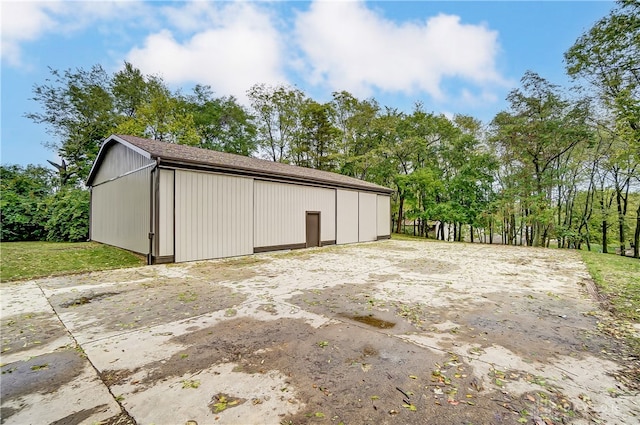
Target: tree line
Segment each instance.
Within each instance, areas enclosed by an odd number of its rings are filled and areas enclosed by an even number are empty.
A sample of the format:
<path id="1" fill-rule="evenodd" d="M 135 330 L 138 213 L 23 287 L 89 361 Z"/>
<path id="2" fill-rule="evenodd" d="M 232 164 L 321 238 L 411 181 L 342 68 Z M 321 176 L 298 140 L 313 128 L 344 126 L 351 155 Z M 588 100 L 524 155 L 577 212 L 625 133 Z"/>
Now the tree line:
<path id="1" fill-rule="evenodd" d="M 487 123 L 465 115 L 446 116 L 427 111 L 418 102 L 410 112 L 380 105 L 374 98 L 360 99 L 346 91 L 334 92 L 329 102 L 318 102 L 294 86 L 256 84 L 247 91 L 248 106 L 231 96 L 216 97 L 209 86 L 197 85 L 188 93 L 170 90 L 161 77 L 143 74 L 130 63 L 111 75 L 100 66 L 66 71 L 50 70 L 50 79 L 34 86 L 34 100 L 40 104 L 42 111 L 26 115 L 35 122 L 45 125 L 54 141 L 48 146 L 59 155 L 60 163 L 50 163 L 56 171 L 40 166 L 2 166 L 2 240 L 49 239 L 85 239 L 89 200 L 82 186 L 103 140 L 110 134 L 128 134 L 336 172 L 393 188 L 393 231 L 409 231 L 419 235 L 459 241 L 464 240 L 534 246 L 556 244 L 560 247 L 608 250 L 614 240 L 622 255 L 632 245 L 637 258 L 640 235 L 640 94 L 640 7 L 636 1 L 620 0 L 615 9 L 582 35 L 565 54 L 566 70 L 581 91 L 560 87 L 529 70 L 507 97 L 508 107 Z"/>

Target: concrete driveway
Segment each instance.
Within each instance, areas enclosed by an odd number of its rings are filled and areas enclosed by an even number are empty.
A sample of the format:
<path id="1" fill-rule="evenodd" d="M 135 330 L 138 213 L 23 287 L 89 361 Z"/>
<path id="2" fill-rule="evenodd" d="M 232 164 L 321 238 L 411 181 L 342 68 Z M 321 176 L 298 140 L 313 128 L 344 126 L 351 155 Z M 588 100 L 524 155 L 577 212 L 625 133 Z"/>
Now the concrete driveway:
<path id="1" fill-rule="evenodd" d="M 624 361 L 619 344 L 600 333 L 598 323 L 607 317 L 588 295 L 589 276 L 577 253 L 558 250 L 397 240 L 174 265 L 152 266 L 5 284 L 0 287 L 2 314 L 2 348 L 1 415 L 3 424 L 184 424 L 191 420 L 199 424 L 416 424 L 534 424 L 589 423 L 636 424 L 640 415 L 639 395 L 624 385 Z"/>

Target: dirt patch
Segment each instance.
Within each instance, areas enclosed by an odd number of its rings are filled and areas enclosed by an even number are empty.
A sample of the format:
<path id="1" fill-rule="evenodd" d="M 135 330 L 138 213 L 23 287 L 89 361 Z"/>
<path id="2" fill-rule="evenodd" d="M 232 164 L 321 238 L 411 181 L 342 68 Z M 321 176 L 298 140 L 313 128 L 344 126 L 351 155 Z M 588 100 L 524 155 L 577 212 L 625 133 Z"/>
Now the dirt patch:
<path id="1" fill-rule="evenodd" d="M 402 260 L 397 262 L 397 267 L 403 271 L 408 272 L 416 273 L 424 275 L 435 274 L 445 274 L 454 272 L 460 268 L 458 264 L 451 262 L 433 259 L 426 261 L 424 259 L 420 261 L 410 260 Z"/>
<path id="2" fill-rule="evenodd" d="M 232 307 L 242 302 L 246 297 L 225 287 L 208 283 L 199 279 L 181 279 L 164 277 L 142 282 L 117 284 L 110 286 L 109 291 L 83 290 L 72 291 L 51 295 L 50 302 L 60 316 L 71 315 L 83 319 L 70 324 L 74 331 L 89 328 L 95 328 L 105 331 L 115 331 L 130 330 L 153 326 Z"/>
<path id="3" fill-rule="evenodd" d="M 63 308 L 75 307 L 86 304 L 90 303 L 93 301 L 97 301 L 103 298 L 119 294 L 115 292 L 105 292 L 97 294 L 91 292 L 87 294 L 79 297 L 62 303 L 59 305 Z"/>
<path id="4" fill-rule="evenodd" d="M 436 418 L 455 412 L 456 417 L 470 420 L 478 420 L 478 405 L 488 408 L 494 402 L 478 400 L 478 394 L 485 389 L 473 388 L 471 368 L 456 356 L 444 355 L 380 334 L 366 325 L 336 324 L 314 329 L 301 320 L 281 319 L 265 322 L 245 318 L 231 320 L 220 325 L 175 338 L 176 342 L 191 347 L 186 351 L 177 353 L 168 360 L 148 365 L 146 378 L 134 383 L 143 391 L 145 386 L 205 369 L 213 365 L 232 361 L 238 363 L 234 371 L 250 374 L 266 374 L 274 370 L 287 376 L 286 386 L 279 390 L 284 394 L 295 389 L 297 403 L 306 406 L 298 413 L 284 418 L 282 423 L 307 423 L 311 419 L 330 418 L 340 423 L 403 423 L 419 421 L 426 416 L 432 418 L 430 423 L 439 423 Z M 435 369 L 442 376 L 451 372 L 451 380 L 441 385 L 433 380 Z M 120 371 L 118 383 L 122 385 L 124 375 L 132 376 L 135 371 Z M 505 421 L 496 423 L 511 423 L 512 415 L 505 415 Z M 432 391 L 440 387 L 444 388 L 442 392 Z M 240 398 L 234 396 L 226 400 Z"/>
<path id="5" fill-rule="evenodd" d="M 260 272 L 260 266 L 269 263 L 270 259 L 251 256 L 213 261 L 200 262 L 194 263 L 188 267 L 187 272 L 190 276 L 197 277 L 209 282 L 224 282 L 222 281 L 237 282 L 242 281 L 257 276 Z"/>
<path id="6" fill-rule="evenodd" d="M 314 289 L 305 291 L 290 298 L 289 302 L 313 313 L 328 316 L 335 316 L 345 321 L 366 322 L 372 326 L 381 328 L 375 324 L 393 324 L 393 326 L 387 325 L 382 329 L 387 329 L 396 334 L 415 331 L 415 327 L 408 321 L 399 319 L 394 312 L 392 303 L 378 298 L 372 293 L 368 284 L 351 284 L 338 285 L 324 289 Z"/>
<path id="7" fill-rule="evenodd" d="M 84 409 L 80 411 L 71 414 L 65 417 L 55 421 L 49 425 L 73 425 L 81 423 L 94 415 L 108 410 L 108 405 L 101 405 L 95 407 L 91 409 Z"/>
<path id="8" fill-rule="evenodd" d="M 10 352 L 13 353 L 31 349 L 33 346 L 45 345 L 55 340 L 66 336 L 66 331 L 60 322 L 57 318 L 48 313 L 27 313 L 2 318 L 0 322 L 0 327 L 2 330 L 2 353 Z"/>

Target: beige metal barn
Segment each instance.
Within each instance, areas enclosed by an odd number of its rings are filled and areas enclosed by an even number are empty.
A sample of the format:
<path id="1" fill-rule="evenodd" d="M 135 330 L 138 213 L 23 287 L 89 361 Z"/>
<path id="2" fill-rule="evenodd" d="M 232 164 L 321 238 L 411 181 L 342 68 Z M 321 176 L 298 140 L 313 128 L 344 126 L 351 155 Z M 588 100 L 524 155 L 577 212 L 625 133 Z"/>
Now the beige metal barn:
<path id="1" fill-rule="evenodd" d="M 343 175 L 236 155 L 124 135 L 112 135 L 103 143 L 91 170 L 87 183 L 91 191 L 90 239 L 147 255 L 149 263 L 180 262 L 245 255 L 259 252 L 379 240 L 390 238 L 390 189 Z"/>

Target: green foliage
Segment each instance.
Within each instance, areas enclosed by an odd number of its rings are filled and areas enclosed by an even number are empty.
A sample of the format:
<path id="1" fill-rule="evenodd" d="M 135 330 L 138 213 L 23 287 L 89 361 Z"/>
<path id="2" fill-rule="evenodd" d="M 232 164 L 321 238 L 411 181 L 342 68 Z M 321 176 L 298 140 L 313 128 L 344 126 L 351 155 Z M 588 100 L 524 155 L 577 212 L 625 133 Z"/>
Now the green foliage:
<path id="1" fill-rule="evenodd" d="M 5 281 L 29 279 L 54 275 L 128 267 L 145 265 L 144 258 L 127 251 L 117 248 L 92 242 L 72 243 L 40 242 L 5 242 L 0 245 L 2 264 L 0 271 L 0 280 Z"/>
<path id="2" fill-rule="evenodd" d="M 45 208 L 45 201 L 53 187 L 53 174 L 51 170 L 38 166 L 29 165 L 25 168 L 15 165 L 1 165 L 0 170 L 0 209 L 1 241 L 10 241 L 38 240 L 43 238 L 46 234 L 44 226 Z"/>
<path id="3" fill-rule="evenodd" d="M 46 239 L 50 241 L 66 241 L 73 242 L 84 241 L 88 239 L 89 225 L 89 217 L 90 195 L 88 191 L 74 188 L 69 189 L 64 189 L 56 193 L 48 199 L 46 211 L 47 219 L 45 226 L 46 234 Z"/>
<path id="4" fill-rule="evenodd" d="M 245 108 L 240 105 L 234 97 L 214 98 L 210 87 L 197 85 L 192 96 L 187 97 L 187 108 L 193 116 L 195 127 L 201 138 L 199 147 L 231 153 L 248 156 L 256 152 L 257 148 L 257 130 L 253 118 Z"/>
<path id="5" fill-rule="evenodd" d="M 551 194 L 554 187 L 564 185 L 562 179 L 565 175 L 559 168 L 569 160 L 577 146 L 589 143 L 592 134 L 587 124 L 588 110 L 581 102 L 572 102 L 563 96 L 558 88 L 535 73 L 527 72 L 522 80 L 522 89 L 517 89 L 511 92 L 507 99 L 510 104 L 510 110 L 497 114 L 492 123 L 492 140 L 507 166 L 502 171 L 505 181 L 504 186 L 511 189 L 506 195 L 510 196 L 512 204 L 519 204 L 524 211 L 528 234 L 527 241 L 529 245 L 544 246 L 551 235 L 554 222 L 554 206 Z"/>
<path id="6" fill-rule="evenodd" d="M 129 63 L 125 63 L 123 69 L 110 76 L 99 64 L 88 70 L 83 69 L 60 71 L 51 69 L 51 79 L 34 86 L 34 100 L 40 104 L 42 111 L 25 114 L 35 122 L 44 124 L 56 141 L 48 145 L 63 160 L 59 166 L 62 186 L 73 186 L 85 181 L 102 142 L 111 134 L 128 134 L 173 143 L 183 144 L 247 155 L 256 151 L 255 127 L 248 112 L 232 97 L 215 99 L 208 87 L 196 86 L 193 96 L 182 96 L 179 91 L 173 93 L 160 77 L 143 74 Z"/>
<path id="7" fill-rule="evenodd" d="M 282 85 L 278 86 L 270 86 L 263 84 L 256 84 L 249 89 L 247 93 L 252 107 L 258 132 L 258 143 L 270 160 L 277 162 L 290 162 L 291 149 L 300 130 L 299 124 L 301 109 L 305 99 L 304 93 L 298 89 Z"/>
<path id="8" fill-rule="evenodd" d="M 634 0 L 620 0 L 617 7 L 607 16 L 599 20 L 590 30 L 583 34 L 565 54 L 568 74 L 575 78 L 583 78 L 593 87 L 597 89 L 606 106 L 614 112 L 617 120 L 625 123 L 633 130 L 635 143 L 640 143 L 640 3 Z"/>
<path id="9" fill-rule="evenodd" d="M 30 165 L 25 168 L 16 165 L 0 167 L 0 187 L 2 196 L 0 205 L 2 241 L 32 241 L 39 240 L 62 241 L 79 241 L 86 240 L 88 236 L 89 214 L 89 191 L 69 187 L 60 189 L 54 192 L 54 173 L 50 170 L 43 167 Z"/>
<path id="10" fill-rule="evenodd" d="M 47 125 L 49 132 L 58 140 L 49 145 L 68 165 L 63 178 L 71 183 L 85 179 L 88 175 L 93 160 L 98 152 L 101 142 L 112 132 L 118 122 L 114 110 L 114 100 L 110 92 L 110 77 L 99 64 L 89 69 L 68 70 L 63 72 L 51 69 L 52 78 L 45 83 L 34 87 L 34 100 L 40 104 L 42 112 L 28 113 L 26 116 L 35 122 Z"/>

